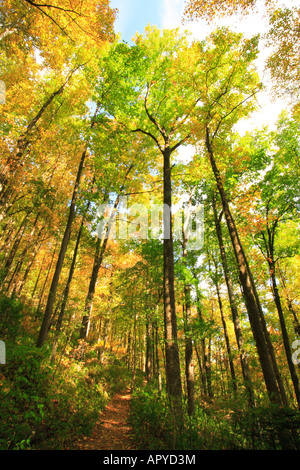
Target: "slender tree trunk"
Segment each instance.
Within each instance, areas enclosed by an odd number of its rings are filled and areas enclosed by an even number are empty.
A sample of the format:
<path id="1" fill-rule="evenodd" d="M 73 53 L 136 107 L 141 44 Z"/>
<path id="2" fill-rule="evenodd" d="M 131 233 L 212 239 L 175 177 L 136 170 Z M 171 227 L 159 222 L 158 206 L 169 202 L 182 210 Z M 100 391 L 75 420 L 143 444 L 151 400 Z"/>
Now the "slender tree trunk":
<path id="1" fill-rule="evenodd" d="M 146 331 L 146 372 L 147 380 L 148 384 L 151 380 L 152 374 L 152 368 L 153 364 L 152 357 L 152 351 L 153 347 L 152 340 L 152 328 L 153 328 L 151 320 L 150 315 L 147 316 Z"/>
<path id="2" fill-rule="evenodd" d="M 166 380 L 167 390 L 170 400 L 171 407 L 176 420 L 182 420 L 182 388 L 180 370 L 180 364 L 177 337 L 177 321 L 175 307 L 174 274 L 174 264 L 173 241 L 172 227 L 171 206 L 171 171 L 170 162 L 171 152 L 168 145 L 163 152 L 164 162 L 164 191 L 163 195 L 164 211 L 164 238 L 163 242 L 164 268 L 164 320 L 165 342 L 166 370 Z"/>
<path id="3" fill-rule="evenodd" d="M 33 290 L 31 294 L 31 297 L 34 301 L 35 292 L 36 292 L 40 277 L 41 277 L 42 270 L 46 256 L 46 254 L 44 254 L 40 267 L 36 280 Z"/>
<path id="4" fill-rule="evenodd" d="M 17 276 L 17 275 L 21 268 L 27 252 L 30 247 L 29 243 L 32 243 L 32 239 L 37 226 L 37 222 L 40 214 L 39 212 L 36 217 L 32 228 L 31 231 L 28 236 L 28 243 L 27 243 L 19 257 L 16 267 L 7 286 L 7 292 L 9 292 L 10 286 L 15 276 Z M 22 230 L 17 244 L 16 247 L 14 245 L 14 252 L 12 257 L 10 253 L 10 263 L 8 267 L 9 270 L 9 268 L 13 262 L 15 256 L 20 243 L 26 229 L 26 225 L 23 230 Z M 7 264 L 6 262 L 6 266 L 7 268 Z"/>
<path id="5" fill-rule="evenodd" d="M 76 260 L 80 242 L 81 237 L 85 218 L 83 217 L 77 237 L 72 260 L 70 268 L 69 273 L 68 279 L 64 291 L 63 296 L 62 303 L 60 307 L 60 312 L 57 320 L 52 348 L 52 352 L 51 361 L 53 362 L 55 359 L 56 352 L 58 341 L 63 320 L 66 306 L 73 276 L 75 268 Z"/>
<path id="6" fill-rule="evenodd" d="M 220 293 L 218 282 L 216 282 L 215 285 L 217 293 L 218 300 L 221 317 L 223 328 L 226 346 L 229 363 L 231 376 L 232 385 L 235 397 L 237 394 L 237 387 L 235 370 L 232 356 L 231 347 L 228 334 L 227 327 L 225 319 L 223 310 L 223 306 L 221 298 Z"/>
<path id="7" fill-rule="evenodd" d="M 232 316 L 237 343 L 240 354 L 240 358 L 244 383 L 249 399 L 249 405 L 254 408 L 255 404 L 255 396 L 251 376 L 247 355 L 244 349 L 244 342 L 240 324 L 239 316 L 235 296 L 227 262 L 227 258 L 223 238 L 222 230 L 220 220 L 217 214 L 215 199 L 214 195 L 212 195 L 213 210 L 217 236 L 219 245 L 223 270 L 225 278 Z"/>
<path id="8" fill-rule="evenodd" d="M 260 303 L 257 291 L 255 285 L 251 270 L 250 270 L 247 259 L 245 258 L 246 265 L 248 270 L 249 276 L 251 280 L 254 294 L 260 317 L 260 319 L 267 346 L 269 354 L 273 368 L 277 383 L 283 406 L 289 406 L 288 402 L 288 398 L 285 390 L 283 381 L 278 366 L 274 349 L 271 339 L 270 334 L 267 327 L 264 314 Z"/>
<path id="9" fill-rule="evenodd" d="M 201 355 L 198 349 L 198 345 L 194 342 L 194 347 L 196 354 L 200 374 L 201 384 L 200 391 L 202 387 L 202 392 L 203 395 L 207 395 L 207 390 L 205 377 L 202 364 Z"/>
<path id="10" fill-rule="evenodd" d="M 203 373 L 202 378 L 203 388 L 204 394 L 209 396 L 211 399 L 213 396 L 213 392 L 211 387 L 210 372 L 210 364 L 208 356 L 206 352 L 206 344 L 205 337 L 203 337 L 200 341 L 201 347 L 203 367 L 202 368 Z M 203 319 L 201 311 L 199 304 L 200 303 L 200 299 L 198 291 L 197 292 L 197 311 L 200 321 L 203 322 Z M 194 272 L 193 275 L 196 280 L 197 278 Z"/>
<path id="11" fill-rule="evenodd" d="M 93 267 L 89 285 L 88 293 L 86 298 L 83 318 L 80 333 L 80 340 L 86 340 L 88 336 L 90 324 L 90 319 L 92 310 L 93 302 L 98 275 L 102 262 L 105 249 L 101 243 L 101 239 L 97 237 Z M 105 245 L 106 247 L 107 238 Z"/>
<path id="12" fill-rule="evenodd" d="M 86 298 L 84 312 L 80 334 L 80 340 L 87 340 L 89 330 L 91 313 L 98 275 L 100 269 L 102 264 L 108 241 L 111 228 L 115 214 L 115 212 L 118 206 L 120 198 L 120 195 L 118 195 L 114 204 L 113 211 L 105 227 L 106 231 L 103 240 L 97 237 L 95 254 L 92 272 L 89 285 L 88 293 Z M 128 174 L 132 167 L 131 165 L 127 172 L 125 179 L 127 178 Z"/>
<path id="13" fill-rule="evenodd" d="M 56 243 L 51 259 L 47 272 L 46 276 L 42 289 L 40 293 L 39 303 L 37 309 L 37 311 L 39 311 L 42 304 L 43 297 L 46 285 L 51 271 L 55 256 L 58 243 Z M 35 287 L 36 289 L 37 285 L 37 283 Z"/>
<path id="14" fill-rule="evenodd" d="M 22 236 L 26 228 L 26 224 L 28 217 L 28 213 L 27 213 L 21 223 L 14 238 L 12 247 L 8 255 L 5 260 L 3 272 L 1 280 L 3 284 L 8 274 L 10 268 L 12 264 L 17 251 L 22 238 Z"/>
<path id="15" fill-rule="evenodd" d="M 20 296 L 27 279 L 35 260 L 37 254 L 42 245 L 43 241 L 38 242 L 45 227 L 43 226 L 40 230 L 35 244 L 33 249 L 31 253 L 30 260 L 28 263 L 22 279 L 19 283 L 19 285 L 15 287 L 15 292 L 16 296 Z"/>
<path id="16" fill-rule="evenodd" d="M 187 389 L 188 409 L 188 413 L 191 417 L 195 410 L 194 395 L 194 371 L 193 348 L 193 343 L 191 335 L 191 289 L 189 284 L 184 279 L 184 303 L 183 307 L 184 313 L 184 321 L 185 343 L 185 372 Z M 189 222 L 191 201 L 191 197 L 190 195 L 186 219 L 183 224 L 182 231 L 182 239 L 183 257 L 184 265 L 186 266 L 187 249 L 188 235 L 186 230 L 186 226 Z"/>
<path id="17" fill-rule="evenodd" d="M 244 254 L 234 221 L 229 208 L 226 196 L 220 176 L 219 172 L 217 168 L 209 136 L 209 131 L 207 128 L 206 145 L 210 159 L 211 164 L 216 180 L 221 199 L 224 212 L 231 240 L 239 270 L 240 279 L 245 299 L 250 322 L 258 353 L 270 401 L 278 404 L 282 404 L 282 402 L 273 368 L 260 318 L 260 314 L 252 284 Z"/>
<path id="18" fill-rule="evenodd" d="M 300 323 L 295 310 L 291 299 L 287 290 L 284 276 L 281 269 L 279 268 L 279 264 L 277 261 L 278 265 L 278 268 L 285 295 L 289 310 L 292 315 L 294 324 L 294 330 L 296 334 L 300 336 Z"/>
<path id="19" fill-rule="evenodd" d="M 185 371 L 187 387 L 188 409 L 188 413 L 191 417 L 195 410 L 194 391 L 194 386 L 195 382 L 194 373 L 193 347 L 193 342 L 189 326 L 189 319 L 191 314 L 190 291 L 189 287 L 185 287 L 185 295 L 186 299 L 185 304 L 185 321 L 186 325 L 185 330 Z"/>
<path id="20" fill-rule="evenodd" d="M 132 357 L 132 369 L 131 386 L 130 388 L 132 393 L 133 389 L 134 391 L 135 385 L 136 372 L 137 352 L 137 315 L 135 309 L 134 310 L 134 317 L 133 334 L 133 338 Z"/>
<path id="21" fill-rule="evenodd" d="M 103 361 L 104 356 L 106 347 L 106 345 L 108 338 L 108 329 L 110 321 L 109 317 L 105 317 L 104 321 L 103 330 L 103 345 L 101 349 L 100 359 L 99 359 L 101 364 Z"/>
<path id="22" fill-rule="evenodd" d="M 282 309 L 281 302 L 276 280 L 275 269 L 275 263 L 272 256 L 268 260 L 270 276 L 271 281 L 274 300 L 277 310 L 279 318 L 281 329 L 284 346 L 288 364 L 297 402 L 300 408 L 300 387 L 299 380 L 297 375 L 295 366 L 292 360 L 292 353 L 285 321 Z"/>

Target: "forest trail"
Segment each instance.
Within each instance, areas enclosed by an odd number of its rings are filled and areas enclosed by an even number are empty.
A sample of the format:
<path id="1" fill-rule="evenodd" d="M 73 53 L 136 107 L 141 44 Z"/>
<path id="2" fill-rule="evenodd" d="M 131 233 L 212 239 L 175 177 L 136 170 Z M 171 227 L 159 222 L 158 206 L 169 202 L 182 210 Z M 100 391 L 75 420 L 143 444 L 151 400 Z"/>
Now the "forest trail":
<path id="1" fill-rule="evenodd" d="M 127 390 L 115 395 L 104 410 L 99 416 L 99 418 L 92 435 L 76 442 L 73 449 L 80 450 L 135 450 L 136 448 L 132 429 L 128 422 L 129 416 L 131 393 Z"/>

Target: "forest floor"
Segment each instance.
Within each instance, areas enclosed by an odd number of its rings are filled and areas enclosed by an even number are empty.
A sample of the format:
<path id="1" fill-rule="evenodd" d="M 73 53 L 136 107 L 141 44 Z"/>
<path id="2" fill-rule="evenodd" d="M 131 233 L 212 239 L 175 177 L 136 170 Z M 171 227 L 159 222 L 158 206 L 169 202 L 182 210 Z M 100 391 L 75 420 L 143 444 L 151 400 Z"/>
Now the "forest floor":
<path id="1" fill-rule="evenodd" d="M 133 431 L 129 423 L 130 400 L 131 398 L 130 392 L 127 390 L 123 392 L 115 394 L 115 395 L 104 410 L 100 415 L 97 423 L 91 436 L 85 437 L 75 443 L 73 449 L 76 450 L 136 450 L 136 445 L 134 439 Z"/>

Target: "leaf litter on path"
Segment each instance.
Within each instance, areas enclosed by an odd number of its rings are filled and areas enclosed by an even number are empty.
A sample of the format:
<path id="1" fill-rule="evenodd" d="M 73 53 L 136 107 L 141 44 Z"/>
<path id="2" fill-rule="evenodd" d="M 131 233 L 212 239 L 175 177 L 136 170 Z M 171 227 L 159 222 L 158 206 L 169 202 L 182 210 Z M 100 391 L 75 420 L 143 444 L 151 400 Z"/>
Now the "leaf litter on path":
<path id="1" fill-rule="evenodd" d="M 135 450 L 136 446 L 134 440 L 133 430 L 128 422 L 131 396 L 129 391 L 124 391 L 115 395 L 100 415 L 94 430 L 92 436 L 86 437 L 74 443 L 74 449 L 81 450 Z"/>

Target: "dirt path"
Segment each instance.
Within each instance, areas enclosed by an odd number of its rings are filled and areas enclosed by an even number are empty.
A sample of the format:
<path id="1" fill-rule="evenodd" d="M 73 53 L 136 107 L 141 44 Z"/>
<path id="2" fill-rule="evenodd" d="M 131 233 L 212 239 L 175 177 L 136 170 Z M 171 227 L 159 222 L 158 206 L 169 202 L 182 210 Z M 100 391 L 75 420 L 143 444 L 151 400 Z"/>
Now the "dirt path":
<path id="1" fill-rule="evenodd" d="M 83 438 L 83 439 L 75 444 L 75 449 L 82 450 L 136 450 L 132 429 L 128 423 L 130 400 L 131 396 L 129 391 L 124 391 L 126 392 L 116 394 L 101 414 L 94 430 L 92 436 Z"/>

